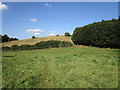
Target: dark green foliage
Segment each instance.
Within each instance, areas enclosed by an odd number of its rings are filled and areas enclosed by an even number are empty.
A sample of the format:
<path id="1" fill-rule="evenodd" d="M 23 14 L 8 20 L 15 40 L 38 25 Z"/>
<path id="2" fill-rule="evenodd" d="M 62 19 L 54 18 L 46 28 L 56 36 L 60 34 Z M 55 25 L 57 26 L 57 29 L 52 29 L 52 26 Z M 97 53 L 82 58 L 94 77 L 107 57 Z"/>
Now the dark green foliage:
<path id="1" fill-rule="evenodd" d="M 20 49 L 18 45 L 12 45 L 11 50 L 19 50 Z"/>
<path id="2" fill-rule="evenodd" d="M 11 38 L 7 36 L 9 35 L 4 34 L 6 35 L 1 36 L 3 35 L 0 35 L 0 44 L 2 42 L 6 42 L 15 40 L 19 40 L 16 38 Z"/>
<path id="3" fill-rule="evenodd" d="M 55 35 L 58 36 L 59 36 L 59 34 Z"/>
<path id="4" fill-rule="evenodd" d="M 60 47 L 68 47 L 74 45 L 70 42 L 63 41 L 60 43 Z"/>
<path id="5" fill-rule="evenodd" d="M 9 41 L 18 40 L 17 38 L 10 38 Z"/>
<path id="6" fill-rule="evenodd" d="M 3 52 L 4 51 L 6 51 L 10 50 L 10 47 L 9 47 L 5 46 L 7 47 L 2 47 Z"/>
<path id="7" fill-rule="evenodd" d="M 6 35 L 2 36 L 2 42 L 6 42 L 9 41 L 10 37 L 9 39 L 8 35 L 4 34 Z"/>
<path id="8" fill-rule="evenodd" d="M 65 36 L 70 36 L 70 33 L 69 32 L 65 32 Z"/>
<path id="9" fill-rule="evenodd" d="M 32 39 L 35 39 L 37 37 L 33 36 L 32 35 Z"/>
<path id="10" fill-rule="evenodd" d="M 19 45 L 14 45 L 10 48 L 11 47 L 2 47 L 2 48 L 4 51 L 9 50 L 15 50 L 13 51 L 18 50 L 27 50 L 40 49 L 48 48 L 61 47 L 68 47 L 74 45 L 70 42 L 62 41 L 53 40 L 49 40 L 51 41 L 43 41 L 39 42 L 34 45 L 25 45 L 17 46 Z"/>
<path id="11" fill-rule="evenodd" d="M 18 48 L 20 48 L 20 50 L 30 50 L 34 49 L 34 45 L 22 45 Z"/>
<path id="12" fill-rule="evenodd" d="M 39 42 L 35 44 L 35 48 L 38 49 L 48 48 L 49 47 L 45 41 L 41 41 L 43 42 Z"/>
<path id="13" fill-rule="evenodd" d="M 66 47 L 74 45 L 70 42 L 62 41 L 53 40 L 49 40 L 51 41 L 43 41 L 36 44 L 35 45 L 36 49 L 48 48 L 59 47 Z"/>
<path id="14" fill-rule="evenodd" d="M 74 43 L 74 44 L 78 44 L 91 46 L 102 47 L 109 48 L 107 47 L 112 48 L 119 48 L 120 46 L 120 41 L 119 43 L 120 38 L 120 34 L 119 32 L 120 28 L 120 24 L 118 20 L 114 19 L 110 20 L 107 21 L 103 20 L 101 22 L 97 22 L 96 24 L 96 22 L 92 24 L 86 25 L 82 27 L 77 27 L 74 31 L 73 36 L 72 34 L 72 39 Z"/>

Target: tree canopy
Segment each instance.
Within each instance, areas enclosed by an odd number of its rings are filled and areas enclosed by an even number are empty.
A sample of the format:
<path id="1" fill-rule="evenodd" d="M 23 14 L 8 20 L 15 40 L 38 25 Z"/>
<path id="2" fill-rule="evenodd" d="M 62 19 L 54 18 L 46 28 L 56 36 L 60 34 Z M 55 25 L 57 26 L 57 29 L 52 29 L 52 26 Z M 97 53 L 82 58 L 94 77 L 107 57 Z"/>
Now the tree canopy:
<path id="1" fill-rule="evenodd" d="M 4 36 L 0 35 L 0 44 L 2 42 L 6 42 L 15 40 L 19 40 L 16 38 L 11 38 L 6 34 L 2 35 Z"/>
<path id="2" fill-rule="evenodd" d="M 119 48 L 120 46 L 120 41 L 119 43 L 120 37 L 120 32 L 119 34 L 120 26 L 120 21 L 117 19 L 113 19 L 111 20 L 106 20 L 108 21 L 103 20 L 100 22 L 95 22 L 91 24 L 86 25 L 82 27 L 77 27 L 74 31 L 72 37 L 72 41 L 73 39 L 74 44 L 78 44 L 91 46 L 104 47 L 115 48 Z"/>

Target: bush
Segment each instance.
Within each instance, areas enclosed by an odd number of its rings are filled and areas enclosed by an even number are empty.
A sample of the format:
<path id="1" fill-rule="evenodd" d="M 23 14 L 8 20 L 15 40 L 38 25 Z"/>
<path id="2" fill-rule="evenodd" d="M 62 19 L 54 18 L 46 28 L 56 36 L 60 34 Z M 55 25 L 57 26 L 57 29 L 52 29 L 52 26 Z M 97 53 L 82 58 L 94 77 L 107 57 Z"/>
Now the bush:
<path id="1" fill-rule="evenodd" d="M 46 44 L 48 44 L 50 48 L 55 47 L 59 47 L 60 43 L 60 41 L 54 40 L 49 40 L 51 41 L 47 41 Z"/>
<path id="2" fill-rule="evenodd" d="M 48 48 L 48 46 L 45 41 L 42 41 L 35 44 L 35 49 L 39 49 Z"/>
<path id="3" fill-rule="evenodd" d="M 7 47 L 2 47 L 2 49 L 3 51 L 7 51 L 11 49 L 10 47 L 6 46 Z"/>
<path id="4" fill-rule="evenodd" d="M 119 44 L 120 37 L 120 33 L 118 33 L 120 29 L 120 27 L 118 21 L 119 20 L 113 19 L 111 20 L 105 21 L 103 20 L 100 22 L 95 23 L 86 25 L 82 27 L 77 27 L 74 31 L 72 37 L 72 41 L 73 39 L 74 44 L 78 44 L 90 46 L 102 47 L 119 48 L 120 46 L 120 42 Z"/>
<path id="5" fill-rule="evenodd" d="M 16 45 L 12 45 L 11 48 L 11 50 L 19 50 L 20 48 L 20 46 Z"/>
<path id="6" fill-rule="evenodd" d="M 69 47 L 74 45 L 70 42 L 63 41 L 60 43 L 60 47 Z"/>
<path id="7" fill-rule="evenodd" d="M 22 45 L 18 48 L 20 48 L 20 50 L 30 50 L 34 49 L 34 45 Z"/>
<path id="8" fill-rule="evenodd" d="M 55 47 L 59 47 L 60 41 L 55 40 L 51 40 L 49 41 L 45 41 L 39 42 L 35 44 L 36 49 L 49 48 Z"/>

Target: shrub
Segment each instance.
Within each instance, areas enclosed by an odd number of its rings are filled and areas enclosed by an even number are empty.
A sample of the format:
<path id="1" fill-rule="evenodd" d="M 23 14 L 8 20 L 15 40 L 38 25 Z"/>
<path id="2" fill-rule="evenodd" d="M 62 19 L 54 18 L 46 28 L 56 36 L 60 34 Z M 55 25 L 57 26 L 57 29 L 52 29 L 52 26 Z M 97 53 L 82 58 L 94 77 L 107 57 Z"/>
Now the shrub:
<path id="1" fill-rule="evenodd" d="M 30 50 L 34 49 L 34 45 L 22 45 L 18 48 L 20 48 L 20 50 Z"/>
<path id="2" fill-rule="evenodd" d="M 48 48 L 48 46 L 45 41 L 42 41 L 35 44 L 35 49 L 39 49 Z"/>
<path id="3" fill-rule="evenodd" d="M 70 42 L 63 41 L 60 43 L 60 47 L 69 47 L 74 45 Z"/>
<path id="4" fill-rule="evenodd" d="M 44 41 L 36 43 L 35 46 L 36 49 L 49 48 L 55 47 L 59 47 L 60 41 L 55 40 L 52 40 L 48 41 Z"/>
<path id="5" fill-rule="evenodd" d="M 49 46 L 50 48 L 55 47 L 59 47 L 60 43 L 60 41 L 55 40 L 51 40 L 46 42 Z"/>
<path id="6" fill-rule="evenodd" d="M 2 47 L 3 52 L 4 51 L 7 51 L 11 49 L 10 47 L 6 46 L 4 47 Z"/>
<path id="7" fill-rule="evenodd" d="M 20 48 L 20 46 L 16 45 L 12 45 L 11 48 L 11 50 L 19 50 Z"/>

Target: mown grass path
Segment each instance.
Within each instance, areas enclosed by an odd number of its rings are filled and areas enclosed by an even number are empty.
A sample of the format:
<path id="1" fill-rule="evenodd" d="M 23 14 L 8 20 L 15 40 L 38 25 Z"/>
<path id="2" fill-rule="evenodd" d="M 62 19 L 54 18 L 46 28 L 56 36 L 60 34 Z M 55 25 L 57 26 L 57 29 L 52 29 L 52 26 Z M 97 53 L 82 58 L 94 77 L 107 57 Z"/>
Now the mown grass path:
<path id="1" fill-rule="evenodd" d="M 3 87 L 6 88 L 56 88 L 117 88 L 118 86 L 118 60 L 117 62 L 118 54 L 118 50 L 116 49 L 104 49 L 100 48 L 88 47 L 74 46 L 76 47 L 59 48 L 49 49 L 36 50 L 26 51 L 11 51 L 3 52 L 3 58 L 2 62 L 3 70 L 2 76 L 3 74 Z"/>

